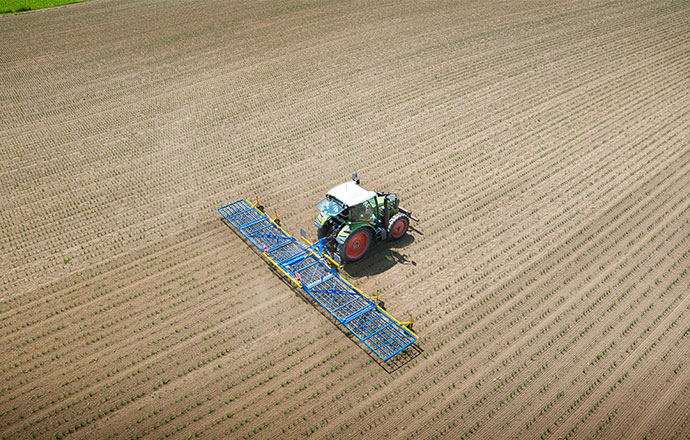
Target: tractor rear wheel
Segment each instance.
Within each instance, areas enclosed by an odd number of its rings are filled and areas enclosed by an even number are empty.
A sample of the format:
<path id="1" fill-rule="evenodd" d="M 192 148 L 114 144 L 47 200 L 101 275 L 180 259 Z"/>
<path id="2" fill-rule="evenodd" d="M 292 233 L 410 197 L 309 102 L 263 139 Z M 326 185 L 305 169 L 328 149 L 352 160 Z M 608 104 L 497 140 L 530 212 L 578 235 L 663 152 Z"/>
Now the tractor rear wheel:
<path id="1" fill-rule="evenodd" d="M 388 232 L 391 240 L 397 240 L 401 238 L 407 231 L 409 224 L 409 220 L 408 216 L 402 213 L 398 213 L 390 219 L 389 224 Z"/>
<path id="2" fill-rule="evenodd" d="M 349 235 L 339 250 L 340 252 L 341 259 L 347 262 L 355 262 L 360 260 L 365 256 L 374 240 L 373 234 L 370 229 L 366 227 L 363 227 L 356 230 Z"/>

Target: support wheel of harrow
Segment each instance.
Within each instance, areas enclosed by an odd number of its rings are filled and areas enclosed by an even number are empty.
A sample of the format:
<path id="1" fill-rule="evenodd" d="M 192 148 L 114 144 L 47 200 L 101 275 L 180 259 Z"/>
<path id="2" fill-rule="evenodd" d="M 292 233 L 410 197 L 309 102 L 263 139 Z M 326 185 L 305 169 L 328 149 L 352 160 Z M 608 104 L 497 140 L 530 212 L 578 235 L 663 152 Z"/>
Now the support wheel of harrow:
<path id="1" fill-rule="evenodd" d="M 397 240 L 403 237 L 407 231 L 409 224 L 409 220 L 408 216 L 402 213 L 398 213 L 392 217 L 389 222 L 388 232 L 391 240 Z"/>
<path id="2" fill-rule="evenodd" d="M 347 262 L 355 262 L 360 260 L 365 256 L 374 240 L 373 232 L 368 227 L 362 227 L 350 234 L 343 244 L 339 247 L 339 251 L 341 259 Z"/>

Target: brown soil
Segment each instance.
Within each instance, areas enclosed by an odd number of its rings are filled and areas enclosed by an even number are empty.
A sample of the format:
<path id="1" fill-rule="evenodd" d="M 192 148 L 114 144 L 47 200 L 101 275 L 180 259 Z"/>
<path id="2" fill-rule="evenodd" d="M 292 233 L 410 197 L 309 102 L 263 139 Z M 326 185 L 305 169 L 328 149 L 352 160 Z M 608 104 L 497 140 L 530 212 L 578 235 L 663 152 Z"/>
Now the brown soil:
<path id="1" fill-rule="evenodd" d="M 690 438 L 690 147 L 689 5 L 684 2 L 451 2 L 219 1 L 100 1 L 0 18 L 0 188 L 2 192 L 0 284 L 0 437 L 9 438 L 255 437 L 488 438 Z M 383 365 L 272 271 L 256 252 L 220 221 L 216 208 L 242 197 L 259 197 L 271 214 L 276 210 L 288 232 L 311 229 L 315 202 L 356 170 L 367 188 L 395 191 L 422 221 L 400 242 L 379 244 L 365 261 L 349 266 L 344 275 L 365 292 L 380 290 L 388 310 L 401 319 L 412 313 L 420 349 Z"/>

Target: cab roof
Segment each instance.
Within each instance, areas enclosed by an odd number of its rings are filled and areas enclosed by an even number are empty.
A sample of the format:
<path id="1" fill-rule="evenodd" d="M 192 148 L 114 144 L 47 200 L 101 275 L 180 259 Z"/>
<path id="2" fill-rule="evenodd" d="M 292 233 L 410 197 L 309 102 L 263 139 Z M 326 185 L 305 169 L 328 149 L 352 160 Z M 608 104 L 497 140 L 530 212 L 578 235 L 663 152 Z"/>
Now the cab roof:
<path id="1" fill-rule="evenodd" d="M 350 181 L 337 186 L 330 190 L 327 194 L 337 199 L 349 207 L 354 206 L 370 199 L 376 196 L 375 192 L 366 190 L 359 186 L 354 181 Z"/>

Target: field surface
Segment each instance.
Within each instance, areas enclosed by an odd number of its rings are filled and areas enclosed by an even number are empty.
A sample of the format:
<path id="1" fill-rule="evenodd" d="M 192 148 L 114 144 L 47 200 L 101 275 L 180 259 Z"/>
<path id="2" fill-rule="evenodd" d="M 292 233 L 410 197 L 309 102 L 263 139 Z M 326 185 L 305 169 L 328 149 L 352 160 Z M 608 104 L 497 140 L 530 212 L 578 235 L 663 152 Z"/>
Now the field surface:
<path id="1" fill-rule="evenodd" d="M 341 1 L 102 0 L 0 18 L 0 252 L 0 438 L 214 438 L 353 438 L 686 439 L 690 437 L 690 5 L 689 1 Z M 392 362 L 381 364 L 274 273 L 256 252 L 222 222 L 215 208 L 243 197 L 260 199 L 295 236 L 302 226 L 313 236 L 314 204 L 356 170 L 367 188 L 397 192 L 421 220 L 404 241 L 379 244 L 366 261 L 347 267 L 344 276 L 367 294 L 379 289 L 389 312 L 402 320 L 412 313 L 419 346 Z"/>

